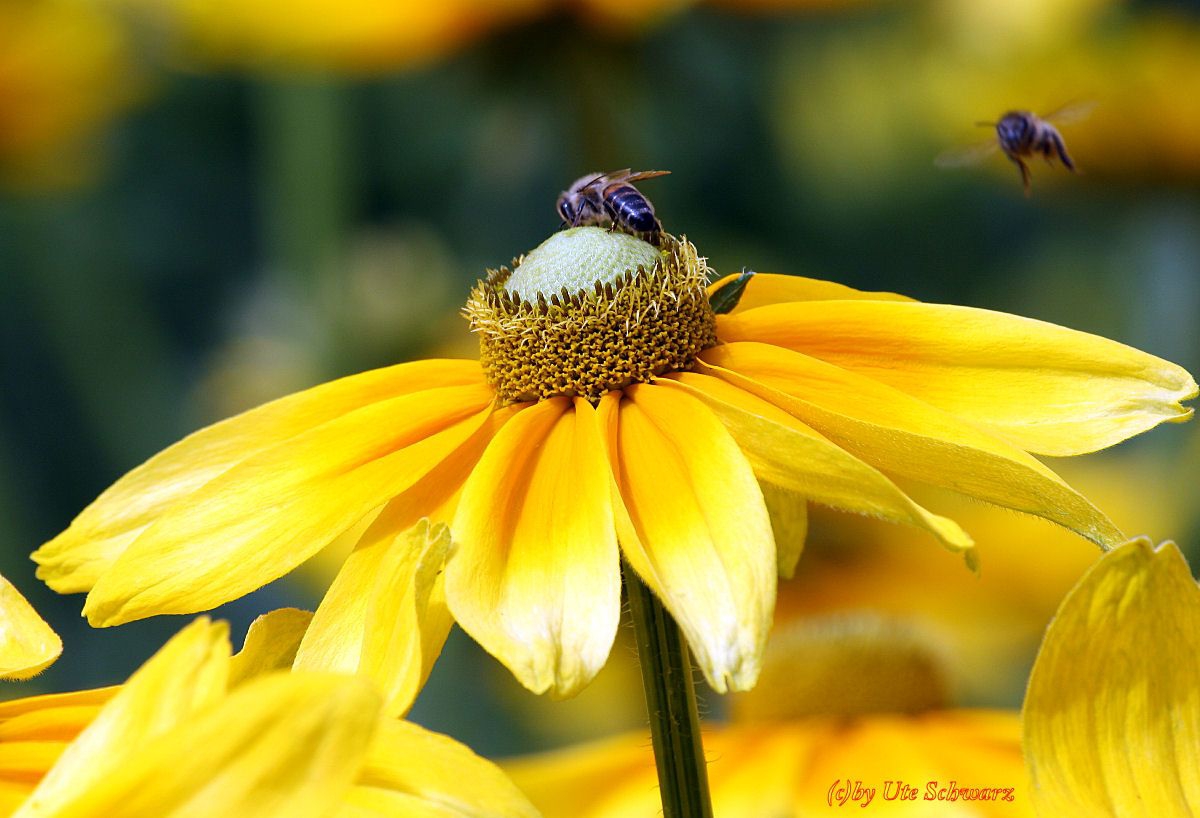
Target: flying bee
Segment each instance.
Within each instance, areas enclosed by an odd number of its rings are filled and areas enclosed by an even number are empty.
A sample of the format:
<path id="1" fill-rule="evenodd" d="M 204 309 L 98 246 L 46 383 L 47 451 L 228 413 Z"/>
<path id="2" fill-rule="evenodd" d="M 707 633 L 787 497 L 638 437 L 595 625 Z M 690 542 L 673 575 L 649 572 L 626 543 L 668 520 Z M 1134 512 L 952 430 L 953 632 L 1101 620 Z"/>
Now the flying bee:
<path id="1" fill-rule="evenodd" d="M 1025 160 L 1041 156 L 1050 164 L 1056 159 L 1068 170 L 1076 173 L 1076 167 L 1066 148 L 1063 138 L 1053 123 L 1062 124 L 1083 120 L 1095 108 L 1095 102 L 1068 105 L 1044 116 L 1039 116 L 1027 111 L 1012 111 L 1005 113 L 998 122 L 980 122 L 975 124 L 995 128 L 995 138 L 976 145 L 948 150 L 937 157 L 935 163 L 938 167 L 951 168 L 974 164 L 988 157 L 998 149 L 1019 168 L 1026 196 L 1031 194 L 1031 171 Z"/>
<path id="2" fill-rule="evenodd" d="M 633 233 L 648 234 L 651 241 L 656 243 L 658 234 L 662 229 L 651 202 L 631 183 L 669 174 L 669 171 L 648 171 L 632 172 L 629 168 L 607 173 L 592 173 L 579 178 L 557 198 L 556 208 L 565 223 L 572 227 L 584 225 L 610 226 L 614 229 L 619 227 Z"/>

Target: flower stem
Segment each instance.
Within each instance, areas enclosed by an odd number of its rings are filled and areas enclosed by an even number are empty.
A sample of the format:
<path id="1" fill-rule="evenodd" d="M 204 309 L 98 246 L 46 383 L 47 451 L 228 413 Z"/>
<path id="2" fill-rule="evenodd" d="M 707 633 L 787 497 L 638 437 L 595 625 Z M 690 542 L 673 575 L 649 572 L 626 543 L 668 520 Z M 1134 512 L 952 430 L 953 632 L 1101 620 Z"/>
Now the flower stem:
<path id="1" fill-rule="evenodd" d="M 679 627 L 655 595 L 641 580 L 628 564 L 621 560 L 635 631 L 665 818 L 711 818 L 712 812 L 694 688 L 690 656 Z"/>

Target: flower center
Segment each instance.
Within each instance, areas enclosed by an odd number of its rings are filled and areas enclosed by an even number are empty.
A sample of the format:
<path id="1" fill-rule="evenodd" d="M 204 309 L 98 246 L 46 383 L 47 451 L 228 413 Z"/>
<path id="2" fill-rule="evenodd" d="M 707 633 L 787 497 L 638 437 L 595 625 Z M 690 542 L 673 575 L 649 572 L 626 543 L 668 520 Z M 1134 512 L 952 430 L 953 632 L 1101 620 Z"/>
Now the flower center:
<path id="1" fill-rule="evenodd" d="M 716 343 L 715 319 L 706 294 L 708 268 L 691 243 L 662 235 L 662 250 L 631 236 L 591 226 L 558 232 L 509 268 L 493 271 L 474 288 L 463 311 L 480 339 L 481 361 L 486 376 L 504 402 L 534 401 L 556 396 L 580 396 L 596 401 L 605 393 L 670 372 L 689 368 L 698 352 Z"/>

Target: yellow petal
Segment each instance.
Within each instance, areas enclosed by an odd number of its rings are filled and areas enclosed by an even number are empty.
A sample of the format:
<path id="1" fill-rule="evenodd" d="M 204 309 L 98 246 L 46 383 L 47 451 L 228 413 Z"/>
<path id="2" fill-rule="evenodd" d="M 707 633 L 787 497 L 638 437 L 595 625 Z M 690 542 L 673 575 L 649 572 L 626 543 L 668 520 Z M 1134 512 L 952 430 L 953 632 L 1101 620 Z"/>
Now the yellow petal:
<path id="1" fill-rule="evenodd" d="M 582 399 L 555 398 L 537 403 L 517 414 L 495 437 L 465 485 L 451 530 L 458 549 L 447 567 L 446 592 L 451 611 L 462 628 L 513 671 L 527 688 L 565 698 L 586 685 L 605 663 L 618 627 L 620 590 L 619 563 L 609 486 L 610 478 L 593 407 Z"/>
<path id="2" fill-rule="evenodd" d="M 738 342 L 712 348 L 702 353 L 699 371 L 714 374 L 781 407 L 858 458 L 886 472 L 944 487 L 991 503 L 1040 516 L 1064 526 L 1105 547 L 1119 544 L 1125 538 L 1107 517 L 1032 456 L 957 419 L 943 411 L 877 381 L 796 352 L 767 344 Z"/>
<path id="3" fill-rule="evenodd" d="M 536 818 L 538 812 L 499 768 L 452 739 L 426 730 L 412 723 L 386 719 L 381 725 L 355 789 L 372 788 L 400 795 L 409 795 L 434 807 L 444 808 L 445 813 L 431 811 L 430 815 L 469 816 L 473 818 Z"/>
<path id="4" fill-rule="evenodd" d="M 62 642 L 58 636 L 8 580 L 0 575 L 0 679 L 25 679 L 37 674 L 55 661 L 62 652 Z"/>
<path id="5" fill-rule="evenodd" d="M 1023 317 L 974 308 L 931 304 L 847 300 L 773 305 L 719 318 L 718 335 L 725 341 L 759 341 L 792 349 L 886 384 L 937 407 L 986 432 L 1030 452 L 1059 456 L 1080 454 L 1104 448 L 1167 421 L 1185 421 L 1193 412 L 1179 403 L 1197 395 L 1197 384 L 1185 370 L 1171 363 L 1106 338 Z"/>
<path id="6" fill-rule="evenodd" d="M 67 530 L 34 552 L 34 559 L 42 565 L 37 575 L 58 591 L 66 593 L 89 590 L 104 572 L 146 526 L 177 502 L 242 461 L 354 410 L 402 395 L 441 387 L 482 383 L 482 371 L 475 361 L 432 360 L 407 363 L 354 375 L 290 395 L 193 433 L 126 474 L 79 514 Z"/>
<path id="7" fill-rule="evenodd" d="M 108 626 L 162 613 L 185 613 L 206 610 L 243 595 L 287 573 L 370 512 L 412 486 L 460 446 L 486 420 L 492 395 L 489 387 L 471 386 L 431 390 L 376 403 L 345 415 L 242 462 L 175 505 L 146 530 L 96 583 L 83 608 L 92 625 Z"/>
<path id="8" fill-rule="evenodd" d="M 302 638 L 313 616 L 311 612 L 285 607 L 260 616 L 254 620 L 247 631 L 242 650 L 231 658 L 230 684 L 231 688 L 257 676 L 291 667 Z"/>
<path id="9" fill-rule="evenodd" d="M 769 516 L 777 551 L 777 569 L 781 578 L 793 578 L 798 561 L 802 554 L 808 530 L 807 498 L 791 490 L 766 482 L 760 482 L 760 487 Z"/>
<path id="10" fill-rule="evenodd" d="M 775 600 L 777 562 L 770 523 L 761 492 L 748 461 L 719 420 L 703 403 L 678 389 L 656 384 L 630 387 L 623 402 L 616 392 L 602 398 L 600 408 L 620 501 L 614 504 L 622 550 L 632 567 L 661 600 L 680 625 L 710 685 L 718 692 L 751 687 L 757 677 Z"/>
<path id="11" fill-rule="evenodd" d="M 676 384 L 704 400 L 726 426 L 750 461 L 760 479 L 790 490 L 815 502 L 843 510 L 922 528 L 930 533 L 952 551 L 971 548 L 971 539 L 954 521 L 932 514 L 912 500 L 886 476 L 766 400 L 719 378 L 695 373 L 679 373 L 662 384 Z"/>
<path id="12" fill-rule="evenodd" d="M 113 776 L 146 751 L 147 745 L 225 695 L 229 676 L 230 654 L 227 624 L 200 618 L 180 631 L 130 678 L 65 752 L 18 814 L 22 818 L 52 815 L 65 806 L 86 799 L 92 789 Z M 100 810 L 92 815 L 111 815 Z"/>
<path id="13" fill-rule="evenodd" d="M 861 299 L 865 300 L 912 301 L 909 297 L 894 293 L 861 291 L 837 283 L 798 276 L 763 273 L 756 273 L 749 281 L 736 308 L 729 314 L 736 315 L 761 306 L 780 303 Z M 736 273 L 723 277 L 708 287 L 710 294 L 721 287 L 725 282 L 740 275 Z M 723 320 L 720 316 L 717 321 L 720 327 Z"/>
<path id="14" fill-rule="evenodd" d="M 298 650 L 294 668 L 349 673 L 358 673 L 367 626 L 367 617 L 375 592 L 391 592 L 377 585 L 377 579 L 397 537 L 410 529 L 423 517 L 430 516 L 441 522 L 451 517 L 455 497 L 492 437 L 520 408 L 514 406 L 493 410 L 480 429 L 424 479 L 388 503 L 366 529 L 324 596 Z"/>
<path id="15" fill-rule="evenodd" d="M 1200 638 L 1200 592 L 1180 551 L 1170 542 L 1155 549 L 1148 540 L 1140 538 L 1103 556 L 1067 596 L 1048 630 L 1030 679 L 1024 710 L 1024 745 L 1035 786 L 1035 799 L 1042 815 L 1141 817 L 1146 816 L 1191 816 L 1200 813 Z"/>
<path id="16" fill-rule="evenodd" d="M 453 624 L 445 599 L 443 571 L 451 549 L 449 531 L 445 524 L 430 526 L 427 519 L 396 538 L 384 554 L 369 601 L 360 669 L 384 695 L 384 714 L 390 717 L 400 716 L 407 712 L 427 678 Z"/>
<path id="17" fill-rule="evenodd" d="M 240 818 L 323 818 L 333 812 L 360 772 L 379 719 L 379 698 L 366 681 L 330 674 L 276 673 L 253 680 L 233 691 L 225 700 L 181 724 L 167 734 L 143 746 L 124 765 L 68 803 L 37 814 L 51 818 L 207 818 L 234 815 Z"/>

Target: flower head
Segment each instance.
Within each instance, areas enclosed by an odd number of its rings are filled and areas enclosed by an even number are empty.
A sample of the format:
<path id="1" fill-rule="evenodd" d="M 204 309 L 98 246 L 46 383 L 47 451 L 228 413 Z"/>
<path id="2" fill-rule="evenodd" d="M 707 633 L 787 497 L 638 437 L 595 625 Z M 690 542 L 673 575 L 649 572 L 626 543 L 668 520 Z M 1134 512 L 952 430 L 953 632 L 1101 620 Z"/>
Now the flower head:
<path id="1" fill-rule="evenodd" d="M 334 667 L 405 667 L 406 679 L 421 678 L 452 617 L 532 690 L 569 696 L 603 666 L 616 633 L 620 600 L 619 552 L 678 620 L 709 682 L 717 691 L 752 687 L 771 620 L 777 570 L 791 571 L 802 537 L 777 550 L 763 485 L 793 532 L 802 530 L 807 501 L 918 527 L 950 549 L 970 553 L 971 539 L 956 523 L 922 508 L 892 478 L 919 480 L 1054 521 L 1106 547 L 1124 538 L 1105 516 L 1029 453 L 1083 454 L 1165 422 L 1189 417 L 1179 402 L 1196 394 L 1196 383 L 1181 368 L 1118 343 L 1045 323 L 983 310 L 929 304 L 813 280 L 766 275 L 736 277 L 745 290 L 736 306 L 727 279 L 704 291 L 705 264 L 689 242 L 665 236 L 661 248 L 593 227 L 559 233 L 507 271 L 496 272 L 476 288 L 466 310 L 481 338 L 482 362 L 420 361 L 356 375 L 287 397 L 195 433 L 123 477 L 34 555 L 42 578 L 59 591 L 90 591 L 84 612 L 95 625 L 113 625 L 156 614 L 204 611 L 284 575 L 340 535 L 359 542 L 322 604 L 305 642 Z M 428 628 L 419 645 L 396 636 L 383 610 L 399 601 Z M 450 527 L 422 529 L 412 528 L 423 517 Z"/>

